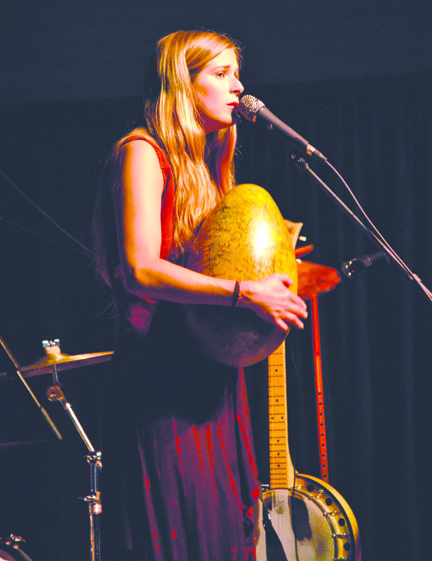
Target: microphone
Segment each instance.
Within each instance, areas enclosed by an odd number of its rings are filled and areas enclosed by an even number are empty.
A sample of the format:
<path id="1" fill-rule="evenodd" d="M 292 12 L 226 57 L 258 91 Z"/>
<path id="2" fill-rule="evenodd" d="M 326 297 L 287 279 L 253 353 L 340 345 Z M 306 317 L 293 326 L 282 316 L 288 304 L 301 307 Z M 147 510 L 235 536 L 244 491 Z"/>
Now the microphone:
<path id="1" fill-rule="evenodd" d="M 282 136 L 292 145 L 294 149 L 300 149 L 302 153 L 323 162 L 327 162 L 327 158 L 300 135 L 277 117 L 265 106 L 263 102 L 251 95 L 244 95 L 240 100 L 238 110 L 243 117 L 252 122 L 262 121 L 269 130 L 273 130 L 277 133 Z"/>
<path id="2" fill-rule="evenodd" d="M 383 251 L 382 251 L 371 254 L 362 256 L 342 263 L 341 268 L 342 273 L 348 278 L 352 277 L 354 273 L 370 267 L 376 262 L 385 258 L 388 262 L 387 254 Z"/>

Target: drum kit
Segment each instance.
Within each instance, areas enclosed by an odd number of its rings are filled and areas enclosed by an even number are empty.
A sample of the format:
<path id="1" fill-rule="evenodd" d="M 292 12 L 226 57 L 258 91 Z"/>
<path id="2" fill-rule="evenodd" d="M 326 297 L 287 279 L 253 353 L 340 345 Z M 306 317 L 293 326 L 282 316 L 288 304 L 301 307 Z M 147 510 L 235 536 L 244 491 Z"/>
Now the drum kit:
<path id="1" fill-rule="evenodd" d="M 82 499 L 88 503 L 90 530 L 90 561 L 98 561 L 100 557 L 100 516 L 102 512 L 102 507 L 99 480 L 102 467 L 102 456 L 100 451 L 95 450 L 84 429 L 78 419 L 71 405 L 66 398 L 59 379 L 58 373 L 65 370 L 74 369 L 110 361 L 113 351 L 74 355 L 69 355 L 61 352 L 59 339 L 51 341 L 45 340 L 41 342 L 46 355 L 28 366 L 21 367 L 2 336 L 0 334 L 0 343 L 15 371 L 15 376 L 23 385 L 34 403 L 52 430 L 57 440 L 62 440 L 62 436 L 49 415 L 39 401 L 27 382 L 27 378 L 47 374 L 53 374 L 53 383 L 47 388 L 47 396 L 50 401 L 58 401 L 61 405 L 87 448 L 86 460 L 90 467 L 90 493 Z M 12 534 L 6 538 L 0 537 L 0 561 L 32 561 L 28 555 L 20 548 L 25 541 L 22 537 Z M 28 445 L 33 442 L 5 442 L 0 444 L 0 449 Z M 0 381 L 11 379 L 11 375 L 7 372 L 1 372 Z"/>

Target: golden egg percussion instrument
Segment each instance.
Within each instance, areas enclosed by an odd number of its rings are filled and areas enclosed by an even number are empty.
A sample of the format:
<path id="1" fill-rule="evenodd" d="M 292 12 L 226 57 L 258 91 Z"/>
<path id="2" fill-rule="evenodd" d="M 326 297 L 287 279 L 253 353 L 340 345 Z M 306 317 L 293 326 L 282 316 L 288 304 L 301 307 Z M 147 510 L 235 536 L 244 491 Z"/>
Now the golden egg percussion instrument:
<path id="1" fill-rule="evenodd" d="M 185 257 L 185 267 L 212 277 L 236 280 L 258 280 L 274 273 L 287 273 L 294 282 L 290 289 L 297 292 L 297 269 L 294 248 L 302 224 L 295 224 L 285 221 L 272 197 L 265 189 L 253 184 L 244 184 L 233 187 L 202 223 Z M 201 350 L 215 360 L 227 365 L 241 367 L 256 363 L 266 358 L 283 342 L 288 333 L 258 317 L 253 311 L 244 308 L 202 305 L 184 305 L 185 321 Z"/>

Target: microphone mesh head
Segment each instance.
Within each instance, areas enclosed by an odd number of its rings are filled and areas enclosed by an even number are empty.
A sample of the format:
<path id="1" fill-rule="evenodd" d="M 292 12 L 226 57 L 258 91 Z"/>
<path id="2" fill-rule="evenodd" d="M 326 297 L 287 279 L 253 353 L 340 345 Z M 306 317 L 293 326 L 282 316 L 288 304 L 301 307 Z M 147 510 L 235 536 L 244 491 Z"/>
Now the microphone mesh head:
<path id="1" fill-rule="evenodd" d="M 264 103 L 255 97 L 250 95 L 245 95 L 241 98 L 238 110 L 242 116 L 251 121 L 255 123 L 257 114 L 263 107 L 265 107 Z"/>

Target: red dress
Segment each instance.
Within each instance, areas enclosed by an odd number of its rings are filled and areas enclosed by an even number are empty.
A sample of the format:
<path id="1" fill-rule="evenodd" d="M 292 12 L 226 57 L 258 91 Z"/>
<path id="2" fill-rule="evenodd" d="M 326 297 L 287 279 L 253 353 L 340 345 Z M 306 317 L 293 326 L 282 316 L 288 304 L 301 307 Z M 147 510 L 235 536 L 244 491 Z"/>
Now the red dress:
<path id="1" fill-rule="evenodd" d="M 247 398 L 243 371 L 217 364 L 200 353 L 184 328 L 181 306 L 166 302 L 155 305 L 121 292 L 120 283 L 116 292 L 119 314 L 119 335 L 106 394 L 104 424 L 102 488 L 103 514 L 102 557 L 109 560 L 164 561 L 242 561 L 256 559 L 253 544 L 253 524 L 249 511 L 259 492 Z M 157 152 L 166 183 L 162 208 L 162 258 L 168 257 L 172 239 L 174 188 L 169 164 L 163 152 L 151 142 Z M 143 138 L 137 133 L 125 139 Z"/>

